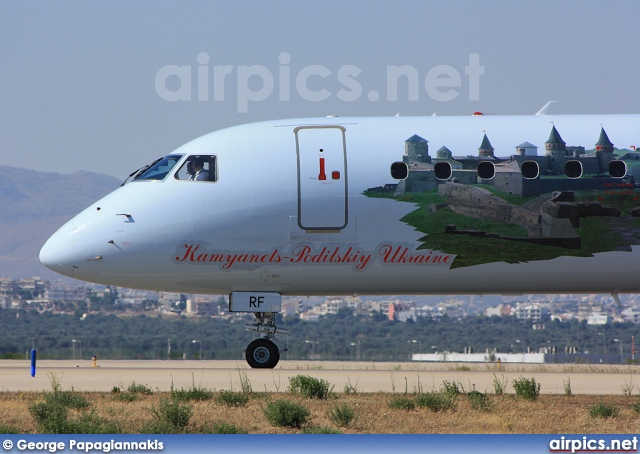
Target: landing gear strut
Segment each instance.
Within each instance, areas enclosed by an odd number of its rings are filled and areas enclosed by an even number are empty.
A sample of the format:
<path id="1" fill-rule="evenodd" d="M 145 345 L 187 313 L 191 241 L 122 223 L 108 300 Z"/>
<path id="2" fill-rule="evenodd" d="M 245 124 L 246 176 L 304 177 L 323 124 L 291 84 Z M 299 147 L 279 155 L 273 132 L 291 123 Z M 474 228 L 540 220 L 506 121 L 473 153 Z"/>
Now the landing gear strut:
<path id="1" fill-rule="evenodd" d="M 275 317 L 276 313 L 270 312 L 254 312 L 256 319 L 256 323 L 246 325 L 246 329 L 256 331 L 260 334 L 259 338 L 252 341 L 246 349 L 246 360 L 251 368 L 273 368 L 278 364 L 280 357 L 280 351 L 276 344 L 270 339 L 278 333 L 287 334 L 286 330 L 278 329 L 275 324 Z"/>

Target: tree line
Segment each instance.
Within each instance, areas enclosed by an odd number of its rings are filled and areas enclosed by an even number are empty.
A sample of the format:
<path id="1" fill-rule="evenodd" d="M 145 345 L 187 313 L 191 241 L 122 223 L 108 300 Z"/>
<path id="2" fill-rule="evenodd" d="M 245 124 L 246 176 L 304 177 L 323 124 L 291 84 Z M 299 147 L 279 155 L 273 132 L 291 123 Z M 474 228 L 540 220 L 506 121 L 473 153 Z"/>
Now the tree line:
<path id="1" fill-rule="evenodd" d="M 292 317 L 279 318 L 277 326 L 288 330 L 288 335 L 278 335 L 276 339 L 283 359 L 361 360 L 366 361 L 407 361 L 413 353 L 455 352 L 474 351 L 479 353 L 489 351 L 518 353 L 543 349 L 564 353 L 568 346 L 578 354 L 584 353 L 616 355 L 622 352 L 629 357 L 631 350 L 631 338 L 640 336 L 640 326 L 630 323 L 618 323 L 596 326 L 575 320 L 567 322 L 544 320 L 545 329 L 532 329 L 531 323 L 512 317 L 478 316 L 455 319 L 445 316 L 437 319 L 425 318 L 407 322 L 391 321 L 381 314 L 357 316 L 345 308 L 334 315 L 323 316 L 315 323 Z M 26 352 L 35 346 L 39 358 L 58 359 L 90 359 L 94 354 L 103 359 L 183 359 L 210 359 L 242 360 L 245 348 L 256 334 L 245 330 L 245 324 L 253 320 L 250 313 L 246 319 L 232 321 L 218 318 L 197 318 L 137 315 L 124 317 L 106 313 L 85 316 L 9 309 L 0 309 L 0 358 L 25 358 Z"/>

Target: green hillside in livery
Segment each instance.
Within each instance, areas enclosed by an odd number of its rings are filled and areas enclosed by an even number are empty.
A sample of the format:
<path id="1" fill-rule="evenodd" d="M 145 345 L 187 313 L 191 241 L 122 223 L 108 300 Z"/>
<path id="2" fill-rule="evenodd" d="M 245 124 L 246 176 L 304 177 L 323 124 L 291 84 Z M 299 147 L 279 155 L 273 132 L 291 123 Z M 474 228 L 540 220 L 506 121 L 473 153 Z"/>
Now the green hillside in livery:
<path id="1" fill-rule="evenodd" d="M 570 195 L 565 194 L 566 198 L 574 198 L 571 202 L 554 202 L 551 194 L 525 198 L 503 193 L 490 186 L 474 185 L 472 191 L 480 191 L 479 205 L 468 210 L 456 205 L 455 197 L 446 197 L 447 191 L 437 190 L 407 193 L 397 196 L 390 190 L 373 189 L 365 192 L 365 196 L 390 198 L 401 202 L 417 204 L 417 208 L 399 220 L 425 234 L 420 240 L 421 244 L 418 249 L 432 249 L 456 255 L 452 268 L 457 268 L 495 262 L 515 263 L 542 260 L 548 260 L 563 256 L 590 257 L 595 253 L 618 250 L 629 251 L 632 244 L 640 244 L 640 217 L 632 216 L 638 206 L 638 195 L 634 189 L 616 193 L 604 194 L 598 191 L 585 191 Z M 567 217 L 555 218 L 545 214 L 550 204 L 559 205 L 568 212 Z M 498 213 L 510 210 L 521 210 L 525 215 L 513 217 L 519 222 L 502 222 Z M 541 222 L 544 226 L 538 231 L 538 225 L 527 225 L 522 220 L 528 217 L 534 220 L 545 218 Z M 554 227 L 554 218 L 562 221 L 560 227 Z M 490 200 L 486 206 L 482 206 L 482 200 Z M 588 209 L 601 216 L 589 214 Z M 580 213 L 580 206 L 586 212 Z M 467 188 L 462 188 L 466 195 Z"/>

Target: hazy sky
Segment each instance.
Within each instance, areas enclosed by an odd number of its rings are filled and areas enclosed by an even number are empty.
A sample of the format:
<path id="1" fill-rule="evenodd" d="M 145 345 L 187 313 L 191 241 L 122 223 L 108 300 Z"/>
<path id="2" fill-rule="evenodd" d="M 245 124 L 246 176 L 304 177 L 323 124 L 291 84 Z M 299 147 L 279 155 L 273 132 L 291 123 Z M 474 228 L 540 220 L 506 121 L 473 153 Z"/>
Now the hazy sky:
<path id="1" fill-rule="evenodd" d="M 83 169 L 124 178 L 128 173 L 199 135 L 236 124 L 281 118 L 338 115 L 468 115 L 475 111 L 500 114 L 533 114 L 549 100 L 561 101 L 553 108 L 555 113 L 640 113 L 640 1 L 617 1 L 343 1 L 220 1 L 0 2 L 0 164 L 38 170 L 68 173 Z"/>

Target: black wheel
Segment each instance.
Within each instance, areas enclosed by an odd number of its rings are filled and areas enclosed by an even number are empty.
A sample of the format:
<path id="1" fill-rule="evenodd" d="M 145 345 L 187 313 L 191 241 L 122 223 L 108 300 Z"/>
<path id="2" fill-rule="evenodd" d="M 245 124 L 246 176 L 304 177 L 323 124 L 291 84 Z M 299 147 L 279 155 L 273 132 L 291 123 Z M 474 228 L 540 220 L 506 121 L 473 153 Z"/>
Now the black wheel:
<path id="1" fill-rule="evenodd" d="M 246 350 L 246 360 L 251 368 L 274 368 L 279 361 L 280 357 L 278 348 L 272 341 L 263 338 L 259 338 L 250 343 Z"/>

